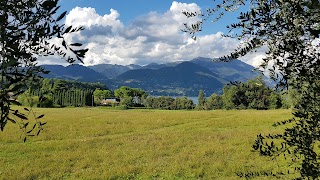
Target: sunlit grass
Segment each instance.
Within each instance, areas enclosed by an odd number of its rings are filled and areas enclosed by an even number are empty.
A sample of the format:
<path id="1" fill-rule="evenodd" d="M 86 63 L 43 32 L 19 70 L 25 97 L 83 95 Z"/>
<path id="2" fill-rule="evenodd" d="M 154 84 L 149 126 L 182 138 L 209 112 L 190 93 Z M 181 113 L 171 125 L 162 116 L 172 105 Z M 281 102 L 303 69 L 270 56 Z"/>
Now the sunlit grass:
<path id="1" fill-rule="evenodd" d="M 60 109 L 35 109 L 36 112 L 45 114 L 44 120 L 48 123 L 38 137 L 29 138 L 25 144 L 19 138 L 19 129 L 10 123 L 0 135 L 0 179 L 202 179 L 238 179 L 236 172 L 241 172 L 269 170 L 277 164 L 253 152 L 251 147 L 257 134 L 274 132 L 280 130 L 271 126 L 274 122 L 290 118 L 290 110 L 280 110 L 258 111 L 253 110 L 239 111 L 234 110 L 230 111 L 223 110 L 215 111 L 171 111 L 149 110 L 115 110 L 95 108 L 64 108 Z"/>

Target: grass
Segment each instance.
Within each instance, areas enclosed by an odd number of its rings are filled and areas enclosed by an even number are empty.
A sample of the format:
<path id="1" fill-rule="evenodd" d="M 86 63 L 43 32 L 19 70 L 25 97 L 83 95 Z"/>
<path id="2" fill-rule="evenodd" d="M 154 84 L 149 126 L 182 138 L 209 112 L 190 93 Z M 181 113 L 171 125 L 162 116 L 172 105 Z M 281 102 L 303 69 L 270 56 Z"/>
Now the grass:
<path id="1" fill-rule="evenodd" d="M 204 111 L 171 111 L 149 110 L 115 110 L 96 108 L 61 108 L 57 109 L 35 109 L 36 112 L 45 114 L 44 120 L 48 123 L 38 137 L 29 138 L 25 144 L 19 138 L 19 131 L 15 125 L 9 123 L 4 132 L 0 133 L 0 179 L 239 179 L 235 173 L 240 172 L 268 170 L 276 167 L 276 163 L 251 151 L 251 147 L 257 134 L 274 132 L 280 130 L 271 126 L 273 122 L 279 121 L 291 117 L 290 110 L 276 110 L 262 111 L 248 110 L 238 111 L 234 110 Z"/>

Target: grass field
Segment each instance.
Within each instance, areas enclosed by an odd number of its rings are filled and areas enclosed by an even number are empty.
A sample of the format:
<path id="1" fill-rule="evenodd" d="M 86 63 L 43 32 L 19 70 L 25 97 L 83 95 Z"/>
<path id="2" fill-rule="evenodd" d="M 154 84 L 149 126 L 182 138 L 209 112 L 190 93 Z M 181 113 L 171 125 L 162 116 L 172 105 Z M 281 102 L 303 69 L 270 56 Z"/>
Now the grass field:
<path id="1" fill-rule="evenodd" d="M 204 111 L 171 111 L 149 110 L 114 110 L 98 108 L 63 108 L 59 109 L 35 109 L 36 112 L 45 114 L 44 120 L 48 123 L 42 133 L 37 137 L 29 138 L 25 144 L 19 138 L 19 130 L 10 122 L 4 132 L 0 132 L 0 179 L 145 179 L 238 179 L 236 172 L 268 170 L 274 167 L 276 163 L 251 151 L 251 146 L 257 134 L 274 132 L 280 130 L 271 126 L 273 122 L 279 121 L 291 117 L 290 110 L 276 110 L 262 111 L 248 110 L 238 111 L 234 110 Z"/>

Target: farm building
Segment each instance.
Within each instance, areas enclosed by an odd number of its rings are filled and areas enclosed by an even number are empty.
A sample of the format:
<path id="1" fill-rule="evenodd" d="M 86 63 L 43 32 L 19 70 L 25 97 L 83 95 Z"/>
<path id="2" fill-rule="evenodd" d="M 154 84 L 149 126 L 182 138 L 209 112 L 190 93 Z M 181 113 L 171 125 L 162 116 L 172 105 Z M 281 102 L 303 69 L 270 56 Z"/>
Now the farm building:
<path id="1" fill-rule="evenodd" d="M 113 97 L 115 98 L 108 98 L 104 99 L 99 103 L 102 105 L 118 104 L 120 103 L 120 98 L 117 98 Z"/>

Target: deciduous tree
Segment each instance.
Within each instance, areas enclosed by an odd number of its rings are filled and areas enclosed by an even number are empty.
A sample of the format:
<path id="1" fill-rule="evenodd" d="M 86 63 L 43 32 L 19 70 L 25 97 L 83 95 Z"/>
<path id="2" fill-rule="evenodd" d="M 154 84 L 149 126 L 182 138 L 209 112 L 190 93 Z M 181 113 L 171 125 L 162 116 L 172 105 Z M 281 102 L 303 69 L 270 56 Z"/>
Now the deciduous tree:
<path id="1" fill-rule="evenodd" d="M 112 92 L 109 90 L 104 90 L 96 89 L 93 93 L 94 97 L 94 101 L 96 104 L 100 104 L 100 102 L 104 99 L 112 96 Z"/>
<path id="2" fill-rule="evenodd" d="M 213 93 L 215 94 L 213 94 L 207 99 L 206 103 L 206 107 L 211 110 L 214 109 L 221 109 L 223 106 L 223 101 L 221 96 L 217 94 Z"/>

